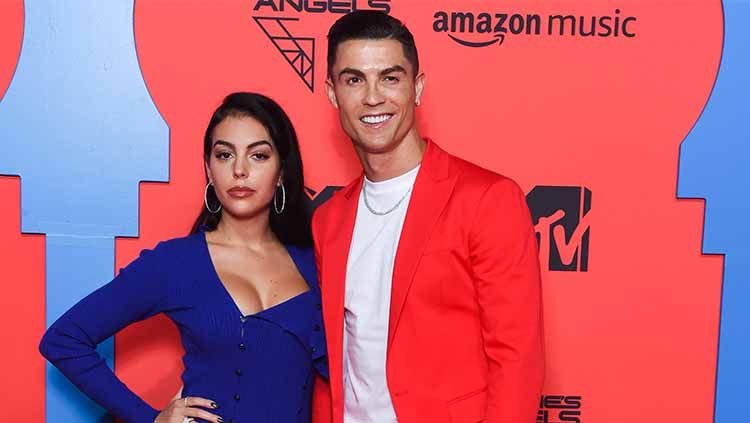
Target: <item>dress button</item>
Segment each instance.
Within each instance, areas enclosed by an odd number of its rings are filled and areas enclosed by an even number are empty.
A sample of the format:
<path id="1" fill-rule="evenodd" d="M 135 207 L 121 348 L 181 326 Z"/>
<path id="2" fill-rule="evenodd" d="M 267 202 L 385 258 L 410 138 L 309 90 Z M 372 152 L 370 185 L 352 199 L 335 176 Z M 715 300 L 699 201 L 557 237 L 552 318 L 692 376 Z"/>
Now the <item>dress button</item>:
<path id="1" fill-rule="evenodd" d="M 247 319 L 245 318 L 247 317 L 242 316 L 241 318 L 240 316 L 240 321 L 243 323 L 245 323 Z"/>
<path id="2" fill-rule="evenodd" d="M 314 328 L 314 331 L 319 332 L 321 329 L 320 325 L 318 325 L 316 324 Z"/>
<path id="3" fill-rule="evenodd" d="M 234 395 L 234 399 L 238 401 L 240 400 L 240 393 L 239 395 L 238 393 Z"/>
<path id="4" fill-rule="evenodd" d="M 234 371 L 237 376 L 241 376 L 242 374 L 242 373 L 241 369 L 237 368 L 239 369 L 235 369 L 235 371 Z"/>
<path id="5" fill-rule="evenodd" d="M 246 345 L 244 343 L 240 343 L 239 345 L 239 349 L 242 351 L 244 351 L 246 349 Z"/>
<path id="6" fill-rule="evenodd" d="M 314 347 L 312 347 L 311 350 L 314 354 L 316 352 L 316 348 Z"/>

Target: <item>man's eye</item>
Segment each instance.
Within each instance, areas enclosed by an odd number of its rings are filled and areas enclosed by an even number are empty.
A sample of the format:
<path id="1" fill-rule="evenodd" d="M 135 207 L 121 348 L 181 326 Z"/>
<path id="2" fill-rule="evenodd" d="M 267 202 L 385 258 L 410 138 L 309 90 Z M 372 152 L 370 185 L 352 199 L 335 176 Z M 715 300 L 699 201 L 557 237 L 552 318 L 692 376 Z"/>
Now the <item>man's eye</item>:
<path id="1" fill-rule="evenodd" d="M 383 79 L 387 82 L 397 82 L 400 80 L 397 77 L 393 76 L 387 76 Z"/>
<path id="2" fill-rule="evenodd" d="M 347 80 L 347 81 L 348 84 L 353 85 L 351 84 L 356 84 L 361 82 L 361 79 L 358 77 L 352 77 Z"/>

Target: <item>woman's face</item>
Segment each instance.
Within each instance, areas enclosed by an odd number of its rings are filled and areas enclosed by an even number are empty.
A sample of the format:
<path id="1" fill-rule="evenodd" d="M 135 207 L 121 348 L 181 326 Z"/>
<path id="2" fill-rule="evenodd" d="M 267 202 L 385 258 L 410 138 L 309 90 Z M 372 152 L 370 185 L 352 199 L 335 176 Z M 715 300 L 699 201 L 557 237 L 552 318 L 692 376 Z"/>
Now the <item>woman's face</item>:
<path id="1" fill-rule="evenodd" d="M 208 175 L 223 209 L 223 213 L 227 213 L 238 219 L 250 218 L 263 213 L 267 213 L 268 207 L 274 196 L 278 185 L 282 182 L 281 175 L 281 161 L 278 152 L 265 127 L 253 117 L 233 117 L 229 116 L 213 129 L 211 154 L 206 165 Z"/>

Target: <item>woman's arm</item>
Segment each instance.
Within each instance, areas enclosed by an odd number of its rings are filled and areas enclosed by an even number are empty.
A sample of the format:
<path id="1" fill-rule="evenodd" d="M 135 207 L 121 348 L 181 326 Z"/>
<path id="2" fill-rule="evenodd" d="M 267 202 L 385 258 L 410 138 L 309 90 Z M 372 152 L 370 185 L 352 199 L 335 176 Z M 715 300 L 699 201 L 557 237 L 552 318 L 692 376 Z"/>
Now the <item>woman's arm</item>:
<path id="1" fill-rule="evenodd" d="M 161 272 L 168 263 L 168 257 L 164 252 L 165 248 L 161 244 L 152 251 L 146 250 L 109 283 L 87 296 L 60 317 L 46 332 L 40 343 L 40 352 L 82 391 L 103 407 L 129 423 L 153 422 L 159 413 L 134 393 L 118 379 L 95 349 L 97 345 L 131 323 L 154 315 L 168 308 L 169 289 L 168 281 Z"/>

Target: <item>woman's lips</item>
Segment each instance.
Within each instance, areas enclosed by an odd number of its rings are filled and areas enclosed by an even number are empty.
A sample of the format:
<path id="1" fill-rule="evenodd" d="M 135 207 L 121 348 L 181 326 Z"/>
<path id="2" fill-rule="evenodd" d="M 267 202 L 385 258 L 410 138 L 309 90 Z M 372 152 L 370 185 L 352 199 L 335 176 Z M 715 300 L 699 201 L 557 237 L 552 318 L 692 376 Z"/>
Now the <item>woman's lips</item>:
<path id="1" fill-rule="evenodd" d="M 253 194 L 255 191 L 249 188 L 245 187 L 234 187 L 230 189 L 227 192 L 231 197 L 236 198 L 245 198 Z"/>

